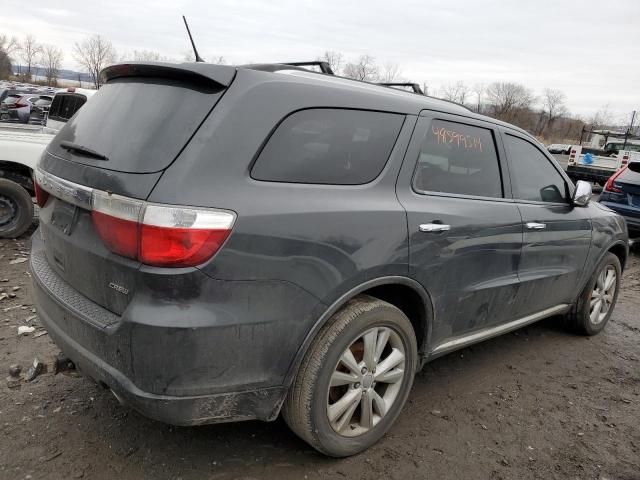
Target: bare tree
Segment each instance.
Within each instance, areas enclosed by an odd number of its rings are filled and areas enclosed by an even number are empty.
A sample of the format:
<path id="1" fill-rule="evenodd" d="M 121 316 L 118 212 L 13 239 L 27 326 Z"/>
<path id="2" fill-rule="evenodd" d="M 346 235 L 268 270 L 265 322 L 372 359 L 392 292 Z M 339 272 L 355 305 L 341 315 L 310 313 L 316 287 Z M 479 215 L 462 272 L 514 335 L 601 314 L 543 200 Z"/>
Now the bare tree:
<path id="1" fill-rule="evenodd" d="M 153 61 L 158 62 L 167 61 L 169 57 L 162 56 L 159 52 L 148 50 L 133 50 L 132 54 L 129 53 L 122 56 L 122 60 L 145 61 Z"/>
<path id="2" fill-rule="evenodd" d="M 512 122 L 519 111 L 529 109 L 534 101 L 534 97 L 531 91 L 521 84 L 506 82 L 494 82 L 488 86 L 486 93 L 488 100 L 492 107 L 494 116 L 499 119 Z"/>
<path id="3" fill-rule="evenodd" d="M 208 63 L 222 65 L 226 65 L 227 61 L 224 56 L 205 56 L 205 62 Z M 193 50 L 185 50 L 183 53 L 183 60 L 186 62 L 195 62 L 195 56 Z M 206 60 L 206 58 L 213 58 L 213 60 Z M 252 61 L 247 63 L 253 63 Z M 166 56 L 165 59 L 166 61 Z"/>
<path id="4" fill-rule="evenodd" d="M 566 96 L 562 91 L 555 89 L 545 88 L 543 94 L 542 100 L 543 104 L 543 116 L 546 116 L 546 123 L 543 124 L 539 134 L 540 134 L 546 129 L 551 130 L 555 121 L 561 116 L 566 114 L 567 112 L 565 105 Z"/>
<path id="5" fill-rule="evenodd" d="M 73 58 L 88 72 L 95 87 L 99 88 L 101 85 L 100 73 L 102 69 L 116 61 L 117 54 L 111 42 L 98 34 L 94 34 L 83 41 L 74 43 Z"/>
<path id="6" fill-rule="evenodd" d="M 589 122 L 592 126 L 592 128 L 602 128 L 611 126 L 613 122 L 612 114 L 611 113 L 609 104 L 604 104 L 593 116 Z"/>
<path id="7" fill-rule="evenodd" d="M 382 82 L 390 83 L 400 81 L 401 75 L 399 65 L 389 62 L 385 63 L 379 76 L 378 80 Z"/>
<path id="8" fill-rule="evenodd" d="M 186 62 L 195 62 L 195 56 L 193 50 L 186 50 L 184 51 L 183 52 L 183 60 Z"/>
<path id="9" fill-rule="evenodd" d="M 341 73 L 344 62 L 344 58 L 342 54 L 338 52 L 332 51 L 325 51 L 319 58 L 318 56 L 318 61 L 324 61 L 328 63 L 334 73 L 338 75 Z"/>
<path id="10" fill-rule="evenodd" d="M 379 69 L 375 62 L 375 59 L 369 55 L 363 55 L 355 62 L 346 64 L 343 73 L 345 77 L 351 78 L 363 81 L 377 81 L 379 77 Z"/>
<path id="11" fill-rule="evenodd" d="M 481 114 L 483 98 L 487 89 L 486 85 L 482 83 L 478 83 L 474 86 L 473 91 L 473 93 L 475 93 L 477 97 L 476 112 Z"/>
<path id="12" fill-rule="evenodd" d="M 33 70 L 36 65 L 38 57 L 42 51 L 42 47 L 36 42 L 35 36 L 30 34 L 26 36 L 23 42 L 21 42 L 20 47 L 18 51 L 21 59 L 24 62 L 26 69 L 23 74 L 24 79 L 30 81 L 33 74 Z"/>
<path id="13" fill-rule="evenodd" d="M 4 50 L 0 49 L 0 79 L 8 79 L 12 75 L 13 71 L 11 61 L 8 54 Z"/>
<path id="14" fill-rule="evenodd" d="M 52 86 L 57 86 L 57 80 L 64 56 L 63 50 L 53 45 L 44 45 L 40 58 L 40 63 L 43 67 L 45 76 L 47 81 L 47 85 Z"/>
<path id="15" fill-rule="evenodd" d="M 441 98 L 458 103 L 464 104 L 470 94 L 470 90 L 463 82 L 459 81 L 458 83 L 446 85 L 441 88 Z"/>
<path id="16" fill-rule="evenodd" d="M 9 57 L 18 50 L 20 46 L 18 40 L 15 36 L 9 37 L 5 34 L 0 34 L 0 51 L 4 51 Z"/>
<path id="17" fill-rule="evenodd" d="M 18 40 L 14 37 L 9 38 L 6 34 L 0 34 L 0 78 L 9 78 L 13 73 L 13 68 L 11 58 L 12 53 L 15 52 L 18 47 Z"/>

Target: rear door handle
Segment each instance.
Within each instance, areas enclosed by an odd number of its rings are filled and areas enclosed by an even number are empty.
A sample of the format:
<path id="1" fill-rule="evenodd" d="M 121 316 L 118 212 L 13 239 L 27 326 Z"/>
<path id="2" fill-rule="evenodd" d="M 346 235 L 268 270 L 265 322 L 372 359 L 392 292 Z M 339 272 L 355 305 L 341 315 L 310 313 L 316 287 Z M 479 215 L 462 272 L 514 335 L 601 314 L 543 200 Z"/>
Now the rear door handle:
<path id="1" fill-rule="evenodd" d="M 539 230 L 546 229 L 546 225 L 545 223 L 529 222 L 526 224 L 527 229 L 534 230 Z"/>
<path id="2" fill-rule="evenodd" d="M 435 223 L 426 223 L 428 224 L 423 224 L 419 225 L 419 230 L 422 232 L 439 232 L 448 231 L 452 228 L 451 227 L 450 225 Z"/>

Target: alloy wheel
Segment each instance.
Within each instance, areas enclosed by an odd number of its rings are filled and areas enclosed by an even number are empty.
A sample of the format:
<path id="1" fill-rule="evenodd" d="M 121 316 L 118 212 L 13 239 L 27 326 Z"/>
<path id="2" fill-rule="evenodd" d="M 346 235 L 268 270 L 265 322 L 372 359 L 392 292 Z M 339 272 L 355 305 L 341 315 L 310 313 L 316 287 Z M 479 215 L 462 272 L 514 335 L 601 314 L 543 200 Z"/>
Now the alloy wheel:
<path id="1" fill-rule="evenodd" d="M 605 319 L 612 306 L 617 287 L 618 282 L 616 270 L 613 265 L 607 265 L 599 274 L 593 289 L 590 300 L 590 320 L 593 325 L 598 325 Z"/>
<path id="2" fill-rule="evenodd" d="M 356 338 L 342 354 L 332 373 L 327 400 L 327 414 L 330 425 L 336 433 L 349 437 L 355 437 L 368 432 L 381 421 L 397 399 L 406 375 L 406 352 L 400 336 L 390 327 L 374 327 L 367 330 Z"/>

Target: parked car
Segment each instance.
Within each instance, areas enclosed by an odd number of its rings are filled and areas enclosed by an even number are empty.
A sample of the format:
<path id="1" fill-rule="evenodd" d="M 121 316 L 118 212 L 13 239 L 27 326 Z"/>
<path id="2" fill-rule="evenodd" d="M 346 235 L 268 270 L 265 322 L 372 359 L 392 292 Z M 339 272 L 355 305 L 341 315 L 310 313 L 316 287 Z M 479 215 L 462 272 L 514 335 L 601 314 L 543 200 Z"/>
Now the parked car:
<path id="1" fill-rule="evenodd" d="M 606 183 L 600 196 L 599 201 L 625 218 L 628 228 L 630 236 L 635 237 L 640 236 L 640 162 L 633 162 L 628 164 L 613 175 L 609 179 Z"/>
<path id="2" fill-rule="evenodd" d="M 39 125 L 44 125 L 46 121 L 46 118 L 53 100 L 53 95 L 39 95 L 31 104 L 31 109 L 29 118 L 27 123 Z"/>
<path id="3" fill-rule="evenodd" d="M 571 149 L 571 145 L 563 144 L 552 144 L 547 147 L 548 151 L 553 154 L 563 154 L 567 155 L 570 153 Z"/>
<path id="4" fill-rule="evenodd" d="M 0 104 L 0 120 L 8 122 L 24 123 L 28 123 L 28 120 L 31 109 L 31 103 L 29 99 L 34 97 L 30 96 L 25 93 L 19 92 L 21 93 L 10 93 Z"/>
<path id="5" fill-rule="evenodd" d="M 60 349 L 87 375 L 113 391 L 118 399 L 150 417 L 178 426 L 253 419 L 274 420 L 280 412 L 294 432 L 322 453 L 339 457 L 359 453 L 380 439 L 398 417 L 411 389 L 415 372 L 429 360 L 553 315 L 581 334 L 593 335 L 605 328 L 615 305 L 629 246 L 624 218 L 590 199 L 589 183 L 573 184 L 545 148 L 523 130 L 438 99 L 282 65 L 227 66 L 204 64 L 132 64 L 110 66 L 101 72 L 106 84 L 62 129 L 44 152 L 35 174 L 41 226 L 32 238 L 31 275 L 39 318 Z"/>
<path id="6" fill-rule="evenodd" d="M 0 238 L 15 238 L 23 234 L 33 223 L 34 208 L 32 198 L 35 193 L 33 181 L 33 175 L 36 163 L 53 137 L 95 92 L 91 90 L 70 88 L 62 91 L 54 96 L 45 126 L 39 128 L 34 125 L 7 123 L 0 124 Z"/>

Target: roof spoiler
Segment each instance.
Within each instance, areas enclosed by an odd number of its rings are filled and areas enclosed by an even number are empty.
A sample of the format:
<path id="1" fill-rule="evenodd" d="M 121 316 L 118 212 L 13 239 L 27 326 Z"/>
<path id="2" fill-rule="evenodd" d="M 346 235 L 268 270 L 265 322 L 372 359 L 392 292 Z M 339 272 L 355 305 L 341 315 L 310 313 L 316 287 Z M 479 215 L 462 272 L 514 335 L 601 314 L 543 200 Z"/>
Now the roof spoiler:
<path id="1" fill-rule="evenodd" d="M 400 87 L 411 88 L 413 92 L 417 94 L 424 95 L 422 88 L 417 83 L 405 82 L 381 82 L 376 84 L 392 88 L 396 88 Z"/>
<path id="2" fill-rule="evenodd" d="M 109 66 L 103 69 L 100 74 L 103 82 L 107 82 L 116 78 L 127 77 L 154 77 L 167 78 L 185 81 L 209 88 L 215 88 L 228 87 L 234 78 L 236 71 L 235 67 L 202 63 L 188 63 L 176 64 L 156 62 L 129 62 Z"/>

